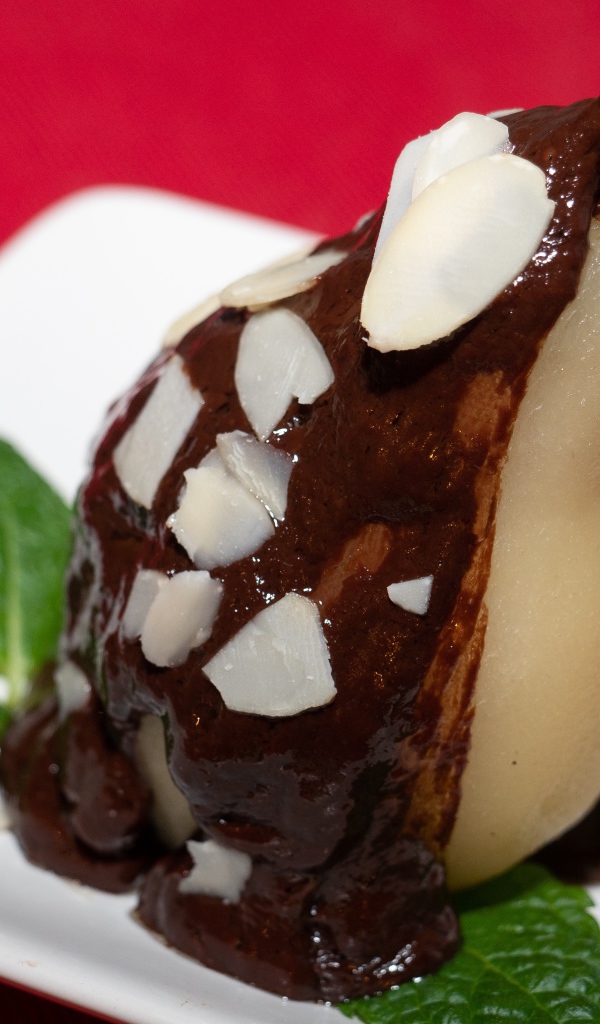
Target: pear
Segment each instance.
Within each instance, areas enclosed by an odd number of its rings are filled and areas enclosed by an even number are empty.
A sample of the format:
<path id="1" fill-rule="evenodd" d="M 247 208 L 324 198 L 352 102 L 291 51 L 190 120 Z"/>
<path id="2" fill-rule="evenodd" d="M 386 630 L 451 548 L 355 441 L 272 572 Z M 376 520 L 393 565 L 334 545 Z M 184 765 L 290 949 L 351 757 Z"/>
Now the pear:
<path id="1" fill-rule="evenodd" d="M 487 621 L 482 658 L 476 682 L 470 752 L 462 779 L 459 811 L 445 856 L 450 884 L 456 888 L 470 885 L 502 872 L 575 824 L 600 796 L 600 320 L 600 223 L 593 221 L 589 237 L 590 247 L 576 299 L 567 307 L 547 337 L 533 370 L 517 417 L 502 474 L 490 573 L 485 598 Z"/>

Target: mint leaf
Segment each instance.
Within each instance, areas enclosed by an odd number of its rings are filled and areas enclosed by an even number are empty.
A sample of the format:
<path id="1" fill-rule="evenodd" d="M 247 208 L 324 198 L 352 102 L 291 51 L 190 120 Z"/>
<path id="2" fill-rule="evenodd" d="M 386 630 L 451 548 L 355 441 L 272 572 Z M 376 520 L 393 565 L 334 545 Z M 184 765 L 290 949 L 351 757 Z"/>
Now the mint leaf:
<path id="1" fill-rule="evenodd" d="M 600 929 L 587 910 L 593 903 L 581 888 L 562 885 L 536 864 L 523 864 L 502 877 L 463 894 L 457 901 L 464 938 L 462 950 L 436 974 L 404 985 L 381 996 L 352 1002 L 339 1007 L 346 1015 L 371 1024 L 490 1024 L 497 1021 L 525 1024 L 568 1024 L 572 1022 L 600 1022 Z"/>
<path id="2" fill-rule="evenodd" d="M 23 703 L 29 692 L 32 677 L 55 652 L 63 614 L 63 580 L 70 549 L 70 513 L 63 501 L 8 443 L 0 441 L 0 676 L 4 676 L 8 684 L 8 698 L 4 703 L 0 721 L 5 723 L 9 713 Z"/>

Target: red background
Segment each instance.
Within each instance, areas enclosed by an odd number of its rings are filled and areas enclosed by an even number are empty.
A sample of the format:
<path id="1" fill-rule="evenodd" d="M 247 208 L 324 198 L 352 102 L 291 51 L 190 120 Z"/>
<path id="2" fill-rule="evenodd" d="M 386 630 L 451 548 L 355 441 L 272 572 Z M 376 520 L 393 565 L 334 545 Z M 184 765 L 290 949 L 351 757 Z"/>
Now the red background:
<path id="1" fill-rule="evenodd" d="M 182 0 L 7 0 L 0 9 L 0 240 L 48 203 L 81 186 L 110 182 L 156 185 L 326 232 L 340 231 L 383 198 L 393 163 L 403 143 L 465 109 L 483 112 L 502 107 L 569 102 L 600 89 L 600 10 L 597 0 L 412 0 L 305 0 L 301 3 Z"/>
<path id="2" fill-rule="evenodd" d="M 435 127 L 460 110 L 486 111 L 506 107 L 568 102 L 600 91 L 600 9 L 597 0 L 412 0 L 305 0 L 301 3 L 175 0 L 7 0 L 0 7 L 0 243 L 46 205 L 78 188 L 107 182 L 153 185 L 326 232 L 342 231 L 384 198 L 395 158 L 405 141 Z M 4 1019 L 39 1024 L 79 1024 L 92 1018 L 0 986 L 0 1012 Z"/>

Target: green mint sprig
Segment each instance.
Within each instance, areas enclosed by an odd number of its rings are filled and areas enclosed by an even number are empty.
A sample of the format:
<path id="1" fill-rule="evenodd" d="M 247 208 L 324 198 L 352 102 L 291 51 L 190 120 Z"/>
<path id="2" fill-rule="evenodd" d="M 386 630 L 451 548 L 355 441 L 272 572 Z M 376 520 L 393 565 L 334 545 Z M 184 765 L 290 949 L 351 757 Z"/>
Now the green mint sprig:
<path id="1" fill-rule="evenodd" d="M 464 940 L 461 951 L 436 974 L 406 984 L 375 998 L 354 1001 L 339 1007 L 347 1015 L 369 1024 L 555 1024 L 600 1022 L 600 928 L 588 911 L 593 902 L 582 888 L 563 885 L 536 864 L 523 864 L 501 877 L 467 892 L 456 899 Z"/>
<path id="2" fill-rule="evenodd" d="M 55 653 L 63 616 L 63 581 L 71 544 L 69 509 L 56 493 L 9 444 L 0 440 L 0 674 L 8 683 L 8 696 L 0 705 L 0 736 L 14 711 L 27 702 L 33 677 Z"/>

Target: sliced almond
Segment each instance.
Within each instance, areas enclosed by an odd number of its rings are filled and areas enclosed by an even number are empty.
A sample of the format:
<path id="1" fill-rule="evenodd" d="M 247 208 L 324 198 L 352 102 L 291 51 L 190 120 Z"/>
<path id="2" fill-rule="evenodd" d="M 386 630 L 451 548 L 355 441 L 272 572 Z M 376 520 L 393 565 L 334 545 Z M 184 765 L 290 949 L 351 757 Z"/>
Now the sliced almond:
<path id="1" fill-rule="evenodd" d="M 514 107 L 512 108 L 505 108 L 496 110 L 489 112 L 486 116 L 493 118 L 498 118 L 507 116 L 511 114 L 520 112 L 525 108 Z"/>
<path id="2" fill-rule="evenodd" d="M 217 435 L 217 449 L 227 468 L 249 492 L 261 501 L 274 518 L 280 521 L 284 519 L 286 510 L 288 485 L 293 466 L 293 458 L 287 452 L 281 451 L 243 431 L 235 431 Z"/>
<path id="3" fill-rule="evenodd" d="M 464 112 L 457 115 L 428 137 L 428 141 L 415 170 L 412 192 L 413 199 L 429 185 L 443 174 L 468 161 L 497 153 L 508 151 L 509 143 L 508 127 L 491 117 L 469 112 Z"/>
<path id="4" fill-rule="evenodd" d="M 86 674 L 70 659 L 60 664 L 54 671 L 54 680 L 57 694 L 60 720 L 63 721 L 73 712 L 83 709 L 88 702 L 92 689 Z"/>
<path id="5" fill-rule="evenodd" d="M 446 336 L 481 312 L 523 270 L 537 250 L 552 216 L 555 204 L 547 198 L 544 172 L 525 159 L 504 153 L 469 161 L 443 175 L 417 196 L 390 236 L 370 274 L 363 297 L 361 320 L 370 335 L 368 344 L 382 351 L 413 349 Z"/>
<path id="6" fill-rule="evenodd" d="M 378 257 L 385 242 L 416 196 L 434 180 L 452 168 L 469 160 L 507 150 L 509 145 L 508 128 L 489 117 L 464 111 L 437 130 L 413 140 L 404 147 L 395 165 L 381 227 L 374 253 L 374 261 Z"/>
<path id="7" fill-rule="evenodd" d="M 311 404 L 332 385 L 334 378 L 332 368 L 321 344 L 309 327 L 300 317 L 286 309 L 278 309 L 252 315 L 241 333 L 235 372 L 235 382 L 241 404 L 252 426 L 260 440 L 264 441 L 283 417 L 294 397 L 304 404 Z"/>
<path id="8" fill-rule="evenodd" d="M 193 328 L 203 322 L 219 309 L 222 305 L 220 296 L 216 294 L 208 297 L 198 305 L 178 318 L 168 329 L 163 339 L 163 348 L 175 347 Z"/>
<path id="9" fill-rule="evenodd" d="M 170 577 L 159 590 L 147 614 L 141 633 L 142 651 L 147 660 L 160 667 L 173 667 L 184 663 L 191 649 L 201 646 L 210 637 L 224 588 L 220 581 L 212 579 L 207 571 L 184 571 Z"/>
<path id="10" fill-rule="evenodd" d="M 179 891 L 184 895 L 206 895 L 220 898 L 226 903 L 238 903 L 244 887 L 252 871 L 252 860 L 246 853 L 225 847 L 213 840 L 201 841 L 188 840 L 187 848 L 194 862 L 191 872 L 179 882 Z"/>
<path id="11" fill-rule="evenodd" d="M 275 532 L 272 519 L 262 503 L 256 498 L 228 471 L 217 450 L 213 450 L 198 468 L 189 470 L 184 474 L 186 485 L 177 511 L 170 516 L 167 523 L 198 568 L 207 569 L 231 564 L 253 553 Z"/>
<path id="12" fill-rule="evenodd" d="M 343 260 L 347 254 L 336 250 L 328 250 L 315 254 L 302 256 L 301 258 L 272 265 L 256 273 L 244 277 L 230 285 L 221 293 L 220 298 L 222 306 L 242 307 L 257 306 L 278 301 L 302 292 L 312 287 L 320 276 Z"/>
<path id="13" fill-rule="evenodd" d="M 356 222 L 353 228 L 353 232 L 357 232 L 361 230 L 367 223 L 370 219 L 378 211 L 374 210 L 370 210 L 360 216 Z"/>
<path id="14" fill-rule="evenodd" d="M 223 473 L 227 473 L 229 472 L 225 464 L 217 447 L 216 446 L 208 452 L 203 458 L 199 464 L 198 468 L 204 467 L 217 469 Z"/>
<path id="15" fill-rule="evenodd" d="M 397 224 L 404 215 L 412 200 L 413 187 L 416 170 L 422 156 L 429 144 L 431 138 L 437 133 L 433 132 L 410 141 L 403 149 L 394 167 L 387 200 L 380 230 L 374 252 L 374 262 L 378 257 L 384 244 Z"/>
<path id="16" fill-rule="evenodd" d="M 329 662 L 329 654 L 317 607 L 311 600 L 298 594 L 291 593 L 266 608 L 240 630 L 212 659 L 204 668 L 204 672 L 219 691 L 227 707 L 235 711 L 272 717 L 290 716 L 328 703 L 334 698 L 336 691 Z"/>
<path id="17" fill-rule="evenodd" d="M 433 574 L 429 576 L 407 580 L 392 584 L 387 587 L 388 596 L 393 603 L 407 611 L 420 615 L 426 614 L 429 606 L 433 581 Z"/>
<path id="18" fill-rule="evenodd" d="M 137 639 L 141 634 L 145 620 L 152 604 L 162 586 L 167 582 L 168 578 L 166 574 L 155 570 L 141 569 L 136 575 L 125 610 L 122 622 L 122 629 L 125 639 Z"/>
<path id="19" fill-rule="evenodd" d="M 158 486 L 166 473 L 204 403 L 202 396 L 192 384 L 185 370 L 183 361 L 179 355 L 173 355 L 164 366 L 161 375 L 140 413 L 116 447 L 114 454 L 115 470 L 123 487 L 132 499 L 144 507 L 151 508 Z"/>

